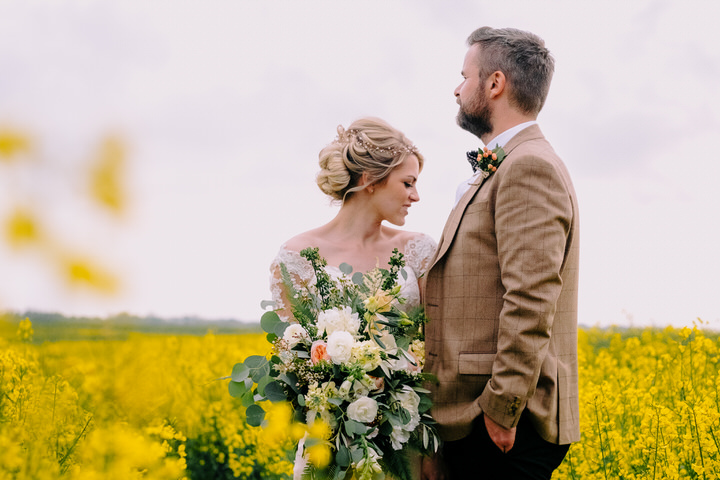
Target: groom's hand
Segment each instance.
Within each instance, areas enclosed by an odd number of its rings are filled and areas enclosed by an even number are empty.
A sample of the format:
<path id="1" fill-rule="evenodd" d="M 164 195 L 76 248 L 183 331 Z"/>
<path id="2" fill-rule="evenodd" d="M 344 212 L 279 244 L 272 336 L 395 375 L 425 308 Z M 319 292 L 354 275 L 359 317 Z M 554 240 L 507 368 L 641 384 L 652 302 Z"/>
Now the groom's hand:
<path id="1" fill-rule="evenodd" d="M 500 425 L 494 421 L 487 415 L 483 415 L 484 420 L 487 431 L 490 437 L 497 447 L 505 453 L 507 453 L 513 448 L 516 432 L 516 427 L 508 429 Z"/>
<path id="2" fill-rule="evenodd" d="M 429 457 L 422 457 L 421 470 L 421 480 L 444 480 L 447 478 L 445 474 L 445 466 L 442 457 L 439 453 L 437 453 Z"/>

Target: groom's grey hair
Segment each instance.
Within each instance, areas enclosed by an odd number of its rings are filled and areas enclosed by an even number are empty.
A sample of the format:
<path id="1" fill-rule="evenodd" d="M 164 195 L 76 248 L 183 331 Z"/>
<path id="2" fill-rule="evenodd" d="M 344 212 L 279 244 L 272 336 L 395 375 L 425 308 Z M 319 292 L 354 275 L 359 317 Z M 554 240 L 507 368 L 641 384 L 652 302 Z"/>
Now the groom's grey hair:
<path id="1" fill-rule="evenodd" d="M 537 115 L 541 110 L 546 100 L 554 70 L 554 60 L 541 38 L 532 33 L 512 28 L 495 29 L 485 26 L 476 30 L 468 37 L 467 41 L 469 48 L 478 43 L 481 49 L 482 61 L 480 65 L 480 79 L 485 81 L 493 72 L 500 71 L 505 75 L 510 87 L 510 100 L 512 104 L 524 113 Z"/>

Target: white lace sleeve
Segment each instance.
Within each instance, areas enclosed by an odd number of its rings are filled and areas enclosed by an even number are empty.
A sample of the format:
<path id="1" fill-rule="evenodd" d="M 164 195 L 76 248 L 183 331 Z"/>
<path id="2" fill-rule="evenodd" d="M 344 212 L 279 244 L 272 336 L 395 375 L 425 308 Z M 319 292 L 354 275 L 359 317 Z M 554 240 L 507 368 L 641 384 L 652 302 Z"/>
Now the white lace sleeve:
<path id="1" fill-rule="evenodd" d="M 292 320 L 292 315 L 289 309 L 288 293 L 283 281 L 281 265 L 284 265 L 295 288 L 307 287 L 315 283 L 315 275 L 311 264 L 297 252 L 287 249 L 284 244 L 275 258 L 272 262 L 270 268 L 270 287 L 272 299 L 275 303 L 275 309 L 280 317 L 286 321 Z"/>
<path id="2" fill-rule="evenodd" d="M 437 247 L 437 243 L 427 234 L 420 233 L 409 240 L 405 247 L 405 254 L 406 266 L 410 268 L 414 271 L 417 278 L 419 278 L 426 273 L 430 266 L 435 254 Z"/>

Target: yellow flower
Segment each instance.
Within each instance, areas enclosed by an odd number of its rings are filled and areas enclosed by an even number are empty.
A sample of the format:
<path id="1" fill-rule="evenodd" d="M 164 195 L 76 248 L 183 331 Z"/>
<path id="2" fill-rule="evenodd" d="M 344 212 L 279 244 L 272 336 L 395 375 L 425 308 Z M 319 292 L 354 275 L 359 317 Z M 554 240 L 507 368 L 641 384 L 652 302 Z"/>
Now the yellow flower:
<path id="1" fill-rule="evenodd" d="M 9 217 L 5 224 L 5 233 L 7 241 L 12 247 L 17 248 L 29 245 L 38 241 L 41 237 L 37 221 L 34 214 L 26 208 L 17 208 Z"/>
<path id="2" fill-rule="evenodd" d="M 390 311 L 391 309 L 393 297 L 389 295 L 383 293 L 375 296 L 371 296 L 366 299 L 364 303 L 368 311 L 374 313 L 382 313 Z"/>
<path id="3" fill-rule="evenodd" d="M 115 293 L 119 286 L 118 282 L 114 275 L 105 270 L 101 267 L 84 258 L 72 256 L 67 256 L 62 259 L 64 272 L 67 280 L 71 285 L 80 286 L 87 286 L 104 293 Z"/>
<path id="4" fill-rule="evenodd" d="M 100 153 L 91 171 L 90 182 L 91 191 L 92 195 L 99 203 L 115 213 L 121 212 L 125 205 L 125 193 L 122 183 L 122 177 L 125 161 L 125 149 L 123 144 L 116 138 L 110 137 L 103 142 Z"/>
<path id="5" fill-rule="evenodd" d="M 26 318 L 20 322 L 17 330 L 16 335 L 19 340 L 23 342 L 31 342 L 33 338 L 34 332 L 31 321 L 27 318 Z"/>
<path id="6" fill-rule="evenodd" d="M 30 140 L 24 135 L 14 130 L 8 128 L 0 129 L 0 161 L 10 161 L 19 153 L 28 151 L 30 148 Z"/>

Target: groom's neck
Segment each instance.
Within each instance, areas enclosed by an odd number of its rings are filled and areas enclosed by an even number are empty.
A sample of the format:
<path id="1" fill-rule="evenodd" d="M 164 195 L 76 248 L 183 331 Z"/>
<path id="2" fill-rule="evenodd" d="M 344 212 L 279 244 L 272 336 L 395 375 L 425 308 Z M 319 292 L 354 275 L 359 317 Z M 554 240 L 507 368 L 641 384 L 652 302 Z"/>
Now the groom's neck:
<path id="1" fill-rule="evenodd" d="M 533 121 L 537 120 L 537 115 L 532 115 L 523 113 L 511 107 L 504 108 L 498 108 L 494 113 L 492 120 L 492 131 L 480 137 L 481 141 L 485 144 L 495 138 L 502 133 L 518 125 L 529 121 Z"/>

